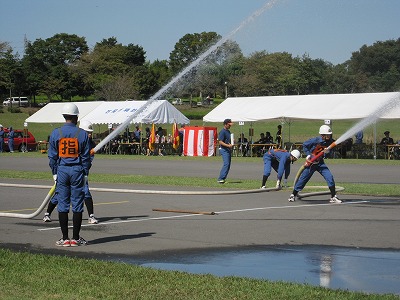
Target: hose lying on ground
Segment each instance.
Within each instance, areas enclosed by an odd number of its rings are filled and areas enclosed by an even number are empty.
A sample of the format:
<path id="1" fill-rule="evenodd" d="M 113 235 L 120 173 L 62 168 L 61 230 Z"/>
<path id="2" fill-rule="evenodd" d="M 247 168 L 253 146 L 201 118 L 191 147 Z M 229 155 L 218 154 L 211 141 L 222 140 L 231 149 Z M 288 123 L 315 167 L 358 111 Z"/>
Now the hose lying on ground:
<path id="1" fill-rule="evenodd" d="M 10 217 L 28 219 L 33 218 L 40 214 L 46 206 L 54 194 L 56 185 L 54 184 L 51 188 L 44 200 L 40 206 L 34 213 L 28 214 L 8 213 L 1 213 L 0 211 L 0 217 Z M 34 186 L 32 187 L 36 187 L 38 186 Z"/>
<path id="2" fill-rule="evenodd" d="M 143 190 L 121 189 L 102 188 L 98 188 L 92 187 L 89 189 L 92 191 L 105 192 L 124 193 L 147 194 L 181 195 L 218 195 L 241 194 L 257 193 L 275 191 L 280 190 L 276 188 L 256 189 L 247 190 L 213 191 L 177 191 Z M 4 217 L 19 218 L 28 219 L 33 218 L 39 215 L 45 208 L 48 203 L 52 197 L 54 193 L 56 185 L 53 185 L 42 203 L 38 209 L 34 213 L 28 214 L 9 213 L 5 212 L 0 212 L 0 217 Z M 47 189 L 50 186 L 38 185 L 26 185 L 7 183 L 0 183 L 0 186 L 14 187 L 37 188 Z M 320 195 L 329 194 L 329 190 L 324 192 L 317 192 L 307 193 L 299 195 L 299 199 L 312 196 Z M 325 188 L 327 187 L 321 186 L 313 186 L 312 188 Z M 337 187 L 337 191 L 345 189 L 341 187 Z"/>
<path id="3" fill-rule="evenodd" d="M 275 188 L 244 190 L 218 191 L 168 191 L 146 190 L 117 189 L 103 188 L 97 188 L 91 187 L 90 190 L 93 191 L 106 192 L 125 193 L 148 194 L 155 194 L 178 195 L 214 195 L 237 194 L 241 194 L 256 193 L 272 191 L 278 190 Z M 56 185 L 51 187 L 49 192 L 40 206 L 34 213 L 30 214 L 24 214 L 12 213 L 0 212 L 0 217 L 24 218 L 26 219 L 33 218 L 40 214 L 46 206 L 50 200 L 54 193 Z M 36 185 L 26 185 L 6 183 L 0 183 L 0 186 L 16 187 L 35 188 L 43 188 L 47 189 L 50 186 Z"/>

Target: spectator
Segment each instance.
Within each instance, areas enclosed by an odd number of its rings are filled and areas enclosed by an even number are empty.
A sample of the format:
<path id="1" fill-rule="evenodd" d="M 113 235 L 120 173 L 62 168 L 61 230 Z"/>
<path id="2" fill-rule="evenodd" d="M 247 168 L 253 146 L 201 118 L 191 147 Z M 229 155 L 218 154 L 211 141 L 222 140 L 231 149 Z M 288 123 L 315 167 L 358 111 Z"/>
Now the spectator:
<path id="1" fill-rule="evenodd" d="M 178 153 L 180 157 L 183 153 L 184 138 L 184 134 L 185 124 L 182 124 L 179 130 L 179 149 Z"/>
<path id="2" fill-rule="evenodd" d="M 390 145 L 394 144 L 394 142 L 393 138 L 390 137 L 390 133 L 389 131 L 385 131 L 384 133 L 385 137 L 381 139 L 380 145 Z"/>
<path id="3" fill-rule="evenodd" d="M 135 126 L 135 131 L 133 133 L 134 142 L 139 143 L 140 143 L 141 137 L 141 131 L 139 127 L 140 126 Z"/>
<path id="4" fill-rule="evenodd" d="M 274 142 L 273 136 L 272 136 L 270 132 L 267 131 L 265 137 L 266 144 L 273 144 Z"/>
<path id="5" fill-rule="evenodd" d="M 4 138 L 4 134 L 3 125 L 0 124 L 0 153 L 3 152 L 3 146 Z"/>
<path id="6" fill-rule="evenodd" d="M 282 138 L 282 126 L 280 125 L 277 126 L 278 130 L 276 134 L 275 141 L 275 142 L 278 146 L 280 149 L 282 145 L 281 146 Z"/>
<path id="7" fill-rule="evenodd" d="M 13 129 L 14 128 L 10 126 L 8 136 L 8 145 L 10 153 L 13 153 L 14 151 L 14 137 L 15 133 Z"/>
<path id="8" fill-rule="evenodd" d="M 244 133 L 241 133 L 239 138 L 238 141 L 239 146 L 243 157 L 247 156 L 249 148 L 248 140 L 244 135 Z"/>
<path id="9" fill-rule="evenodd" d="M 361 130 L 357 132 L 355 136 L 355 144 L 359 144 L 363 143 L 363 131 Z"/>
<path id="10" fill-rule="evenodd" d="M 253 156 L 254 154 L 258 157 L 261 157 L 263 153 L 264 146 L 253 146 L 252 148 Z M 264 133 L 260 133 L 260 139 L 253 144 L 257 145 L 262 145 L 267 143 Z"/>
<path id="11" fill-rule="evenodd" d="M 159 127 L 156 133 L 156 146 L 158 149 L 158 155 L 160 156 L 164 156 L 165 152 L 165 146 L 166 138 L 164 130 L 162 127 Z"/>
<path id="12" fill-rule="evenodd" d="M 145 130 L 145 138 L 143 138 L 142 143 L 142 148 L 145 149 L 146 149 L 146 154 L 148 157 L 151 153 L 152 152 L 149 147 L 149 143 L 151 132 L 149 127 L 146 127 Z"/>

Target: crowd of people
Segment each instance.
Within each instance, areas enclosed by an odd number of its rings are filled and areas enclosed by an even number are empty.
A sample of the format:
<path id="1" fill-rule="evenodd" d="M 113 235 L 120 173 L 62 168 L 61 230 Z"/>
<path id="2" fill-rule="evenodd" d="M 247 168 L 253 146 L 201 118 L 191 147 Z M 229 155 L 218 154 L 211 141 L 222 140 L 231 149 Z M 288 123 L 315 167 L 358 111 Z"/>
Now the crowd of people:
<path id="1" fill-rule="evenodd" d="M 260 133 L 260 138 L 255 141 L 250 141 L 245 137 L 244 133 L 241 133 L 239 138 L 237 142 L 240 152 L 243 157 L 248 156 L 253 156 L 262 157 L 266 150 L 272 147 L 277 148 L 283 148 L 282 141 L 282 125 L 277 126 L 278 129 L 276 133 L 275 138 L 272 136 L 270 131 Z M 249 152 L 251 148 L 251 153 Z"/>
<path id="2" fill-rule="evenodd" d="M 172 146 L 173 142 L 173 138 L 171 133 L 167 135 L 167 130 L 160 126 L 155 131 L 154 141 L 150 142 L 151 132 L 150 126 L 145 127 L 143 134 L 140 126 L 136 125 L 134 131 L 130 131 L 128 127 L 124 133 L 120 134 L 109 142 L 109 145 L 106 146 L 100 151 L 109 154 L 139 154 L 149 156 L 164 156 L 170 154 L 179 155 L 180 157 L 183 153 L 183 140 L 184 136 L 183 132 L 186 124 L 182 124 L 178 131 L 179 131 L 179 147 L 174 150 Z"/>

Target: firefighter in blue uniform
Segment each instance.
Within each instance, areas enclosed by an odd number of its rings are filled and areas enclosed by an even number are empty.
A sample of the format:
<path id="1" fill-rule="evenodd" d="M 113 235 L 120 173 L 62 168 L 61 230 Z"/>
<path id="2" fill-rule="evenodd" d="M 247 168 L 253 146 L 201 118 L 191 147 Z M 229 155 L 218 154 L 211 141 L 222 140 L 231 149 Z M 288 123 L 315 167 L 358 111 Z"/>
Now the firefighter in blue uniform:
<path id="1" fill-rule="evenodd" d="M 325 165 L 324 156 L 330 151 L 327 149 L 334 141 L 332 138 L 332 132 L 331 128 L 327 125 L 322 125 L 319 130 L 320 137 L 311 138 L 303 143 L 303 152 L 307 155 L 306 162 L 308 165 L 304 170 L 300 176 L 294 187 L 293 191 L 288 200 L 291 202 L 295 201 L 298 193 L 303 189 L 314 173 L 316 171 L 320 173 L 324 178 L 327 183 L 329 189 L 331 194 L 330 203 L 343 203 L 336 195 L 335 182 L 332 174 L 326 164 Z M 315 156 L 319 154 L 322 150 L 325 154 L 315 161 L 311 162 L 310 160 Z"/>
<path id="2" fill-rule="evenodd" d="M 271 167 L 277 172 L 277 176 L 276 189 L 281 189 L 281 182 L 284 174 L 284 182 L 287 186 L 287 179 L 290 174 L 290 164 L 300 158 L 300 154 L 299 150 L 293 150 L 289 153 L 288 151 L 281 149 L 271 149 L 263 155 L 264 169 L 261 188 L 265 189 L 266 182 L 271 172 Z"/>
<path id="3" fill-rule="evenodd" d="M 66 122 L 61 128 L 54 129 L 50 136 L 48 153 L 49 161 L 49 165 L 52 171 L 53 177 L 56 183 L 56 188 L 58 204 L 59 221 L 63 237 L 55 243 L 58 246 L 77 246 L 84 244 L 84 240 L 80 238 L 80 232 L 82 221 L 82 215 L 84 203 L 84 188 L 91 164 L 89 139 L 86 131 L 81 129 L 76 126 L 78 120 L 79 110 L 77 106 L 71 102 L 63 106 L 62 110 L 62 114 Z M 68 229 L 68 214 L 72 205 L 73 219 L 73 232 L 72 239 L 69 238 Z"/>
<path id="4" fill-rule="evenodd" d="M 94 208 L 93 199 L 89 189 L 89 187 L 87 180 L 84 188 L 85 196 L 84 200 L 87 210 L 89 216 L 88 221 L 89 224 L 98 224 L 98 220 L 94 215 Z M 49 203 L 45 214 L 43 218 L 43 222 L 51 222 L 51 214 L 56 207 L 58 203 L 58 192 L 56 192 Z M 80 122 L 79 128 L 85 130 L 88 134 L 90 146 L 91 150 L 96 146 L 92 138 L 93 126 L 91 122 L 86 120 Z M 91 151 L 91 157 L 91 162 L 93 162 L 94 156 L 94 152 Z"/>

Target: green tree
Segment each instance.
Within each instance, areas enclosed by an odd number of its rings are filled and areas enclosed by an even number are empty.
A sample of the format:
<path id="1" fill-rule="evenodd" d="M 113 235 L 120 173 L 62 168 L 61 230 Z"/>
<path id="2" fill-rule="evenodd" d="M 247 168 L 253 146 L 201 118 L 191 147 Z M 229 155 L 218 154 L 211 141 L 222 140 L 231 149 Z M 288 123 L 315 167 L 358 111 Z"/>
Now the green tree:
<path id="1" fill-rule="evenodd" d="M 101 86 L 97 89 L 95 93 L 97 98 L 108 101 L 120 101 L 130 99 L 138 99 L 139 95 L 139 92 L 134 80 L 131 76 L 123 75 L 119 76 L 108 78 L 110 79 L 104 81 Z"/>
<path id="2" fill-rule="evenodd" d="M 140 83 L 150 79 L 137 76 L 138 73 L 143 73 L 143 68 L 145 61 L 145 52 L 142 47 L 132 44 L 125 46 L 117 42 L 116 37 L 111 37 L 96 44 L 93 50 L 81 59 L 79 63 L 75 66 L 75 72 L 78 72 L 86 77 L 84 82 L 85 86 L 95 90 L 95 94 L 103 99 L 113 100 L 112 101 L 130 98 L 139 99 L 143 96 L 148 96 L 150 88 L 146 85 L 140 85 Z M 145 76 L 151 76 L 147 72 Z"/>
<path id="3" fill-rule="evenodd" d="M 296 58 L 298 70 L 297 71 L 298 77 L 292 79 L 294 88 L 296 89 L 292 92 L 297 92 L 297 94 L 317 94 L 321 93 L 321 88 L 325 85 L 328 73 L 333 65 L 321 59 L 312 59 L 307 55 L 303 55 L 303 57 L 298 60 Z"/>
<path id="4" fill-rule="evenodd" d="M 352 56 L 349 62 L 349 67 L 352 74 L 354 74 L 358 85 L 358 90 L 368 92 L 387 92 L 396 90 L 399 85 L 400 59 L 400 38 L 396 40 L 388 40 L 383 42 L 379 41 L 375 43 L 371 46 L 363 45 L 360 50 L 352 53 Z M 365 78 L 369 79 L 365 83 Z"/>
<path id="5" fill-rule="evenodd" d="M 175 44 L 174 49 L 170 54 L 170 66 L 174 74 L 178 73 L 196 59 L 212 45 L 216 43 L 221 37 L 215 32 L 201 32 L 203 33 L 186 34 Z"/>
<path id="6" fill-rule="evenodd" d="M 64 33 L 61 33 L 45 40 L 39 39 L 32 43 L 27 41 L 23 62 L 24 70 L 27 75 L 27 81 L 32 94 L 35 95 L 39 92 L 46 94 L 50 102 L 54 96 L 61 95 L 66 98 L 74 97 L 72 83 L 70 80 L 71 76 L 68 67 L 78 61 L 82 55 L 88 51 L 88 47 L 85 38 Z"/>
<path id="7" fill-rule="evenodd" d="M 12 49 L 7 42 L 0 42 L 0 94 L 3 96 L 10 95 L 14 89 L 15 86 L 15 82 L 13 74 L 16 66 L 16 60 L 12 52 Z"/>

